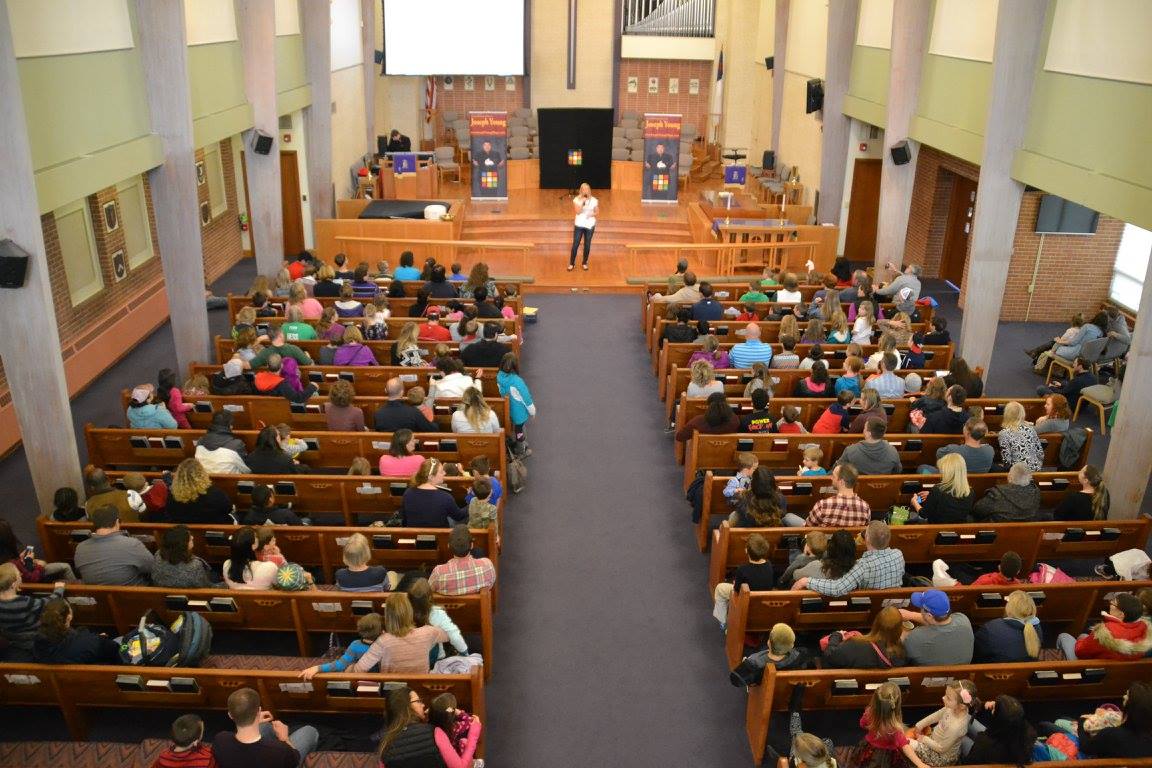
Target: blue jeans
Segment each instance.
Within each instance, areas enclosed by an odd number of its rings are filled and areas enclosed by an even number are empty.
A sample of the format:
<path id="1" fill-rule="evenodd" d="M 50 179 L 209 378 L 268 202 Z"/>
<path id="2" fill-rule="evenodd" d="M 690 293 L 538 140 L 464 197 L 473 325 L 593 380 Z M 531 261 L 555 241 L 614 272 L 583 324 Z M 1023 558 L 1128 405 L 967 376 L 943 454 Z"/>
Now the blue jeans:
<path id="1" fill-rule="evenodd" d="M 595 227 L 589 228 L 574 226 L 573 240 L 570 257 L 570 266 L 574 266 L 577 258 L 578 247 L 583 237 L 583 264 L 587 265 L 589 258 L 590 246 Z"/>
<path id="2" fill-rule="evenodd" d="M 1075 646 L 1078 639 L 1083 638 L 1088 634 L 1082 634 L 1077 638 L 1067 633 L 1061 633 L 1057 639 L 1056 644 L 1059 649 L 1063 651 L 1064 655 L 1067 660 L 1076 660 Z"/>
<path id="3" fill-rule="evenodd" d="M 791 527 L 804 527 L 806 524 L 806 519 L 793 513 L 786 513 L 782 518 L 781 522 L 784 526 Z"/>
<path id="4" fill-rule="evenodd" d="M 319 735 L 315 727 L 307 725 L 299 728 L 289 734 L 289 741 L 291 745 L 299 754 L 299 767 L 303 767 L 307 758 L 317 747 Z M 271 723 L 261 723 L 260 730 L 262 739 L 277 740 Z"/>

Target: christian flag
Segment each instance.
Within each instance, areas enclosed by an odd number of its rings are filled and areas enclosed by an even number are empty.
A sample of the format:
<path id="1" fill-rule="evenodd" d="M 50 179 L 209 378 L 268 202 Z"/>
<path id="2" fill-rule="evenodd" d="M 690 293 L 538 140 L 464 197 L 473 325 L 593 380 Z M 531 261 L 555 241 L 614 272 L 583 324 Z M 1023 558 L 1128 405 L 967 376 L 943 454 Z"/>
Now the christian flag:
<path id="1" fill-rule="evenodd" d="M 712 101 L 710 111 L 711 115 L 710 120 L 713 131 L 711 137 L 705 137 L 710 141 L 715 141 L 719 142 L 720 138 L 717 133 L 720 122 L 723 109 L 723 91 L 724 59 L 723 50 L 721 49 L 717 63 L 716 74 L 716 82 L 712 92 Z"/>
<path id="2" fill-rule="evenodd" d="M 432 117 L 432 110 L 435 109 L 437 101 L 437 91 L 436 80 L 433 76 L 426 77 L 424 107 L 426 114 L 426 121 L 431 123 Z"/>

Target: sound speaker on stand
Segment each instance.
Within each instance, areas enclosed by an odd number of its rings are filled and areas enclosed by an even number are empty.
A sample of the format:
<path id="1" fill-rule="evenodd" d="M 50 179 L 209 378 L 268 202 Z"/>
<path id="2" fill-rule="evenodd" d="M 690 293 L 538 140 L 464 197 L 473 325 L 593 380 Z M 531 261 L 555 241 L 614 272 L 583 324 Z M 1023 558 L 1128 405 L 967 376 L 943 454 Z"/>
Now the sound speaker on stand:
<path id="1" fill-rule="evenodd" d="M 253 133 L 252 143 L 254 152 L 261 155 L 269 155 L 273 145 L 273 137 L 265 132 L 256 129 Z"/>
<path id="2" fill-rule="evenodd" d="M 907 140 L 903 140 L 893 145 L 890 150 L 891 156 L 894 164 L 899 165 L 910 163 L 911 155 Z"/>
<path id="3" fill-rule="evenodd" d="M 773 150 L 764 150 L 762 157 L 762 167 L 766 170 L 775 170 L 775 155 Z"/>

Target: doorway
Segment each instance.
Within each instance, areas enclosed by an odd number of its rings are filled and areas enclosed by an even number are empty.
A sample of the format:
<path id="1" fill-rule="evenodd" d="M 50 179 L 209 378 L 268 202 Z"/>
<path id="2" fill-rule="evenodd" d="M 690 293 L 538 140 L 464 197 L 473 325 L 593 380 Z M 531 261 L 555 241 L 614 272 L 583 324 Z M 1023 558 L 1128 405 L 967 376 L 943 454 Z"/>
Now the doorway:
<path id="1" fill-rule="evenodd" d="M 296 151 L 280 151 L 281 177 L 281 198 L 284 254 L 294 256 L 305 250 L 305 246 L 299 168 Z"/>
<path id="2" fill-rule="evenodd" d="M 849 210 L 845 239 L 844 255 L 851 262 L 863 262 L 871 264 L 874 260 L 876 244 L 878 213 L 880 192 L 882 160 L 860 158 L 855 161 L 850 195 Z"/>
<path id="3" fill-rule="evenodd" d="M 953 189 L 950 201 L 941 255 L 939 277 L 948 281 L 958 289 L 961 287 L 966 262 L 974 215 L 977 190 L 977 181 L 957 175 L 954 180 Z"/>

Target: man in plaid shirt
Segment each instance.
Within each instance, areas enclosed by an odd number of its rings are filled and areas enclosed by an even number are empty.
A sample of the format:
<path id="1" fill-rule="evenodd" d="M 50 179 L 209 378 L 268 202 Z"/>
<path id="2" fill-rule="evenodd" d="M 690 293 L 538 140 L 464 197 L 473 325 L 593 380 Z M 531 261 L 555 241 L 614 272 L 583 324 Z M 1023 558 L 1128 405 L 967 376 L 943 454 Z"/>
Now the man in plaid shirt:
<path id="1" fill-rule="evenodd" d="M 801 526 L 818 527 L 863 527 L 871 521 L 871 510 L 869 504 L 855 493 L 854 489 L 859 473 L 851 463 L 843 462 L 834 467 L 831 477 L 836 494 L 820 501 L 814 505 L 806 520 L 793 513 L 786 514 L 782 519 L 784 525 L 797 527 Z"/>
<path id="2" fill-rule="evenodd" d="M 474 558 L 471 554 L 473 540 L 466 524 L 455 525 L 450 535 L 449 544 L 454 556 L 448 563 L 437 565 L 432 571 L 428 581 L 434 592 L 447 595 L 475 594 L 493 585 L 496 577 L 494 566 L 488 558 Z"/>
<path id="3" fill-rule="evenodd" d="M 794 583 L 792 590 L 808 589 L 830 597 L 842 596 L 856 589 L 886 589 L 899 587 L 903 584 L 904 568 L 904 556 L 900 550 L 889 548 L 890 529 L 883 521 L 870 522 L 865 532 L 866 550 L 849 571 L 841 577 L 836 579 L 802 577 Z"/>

